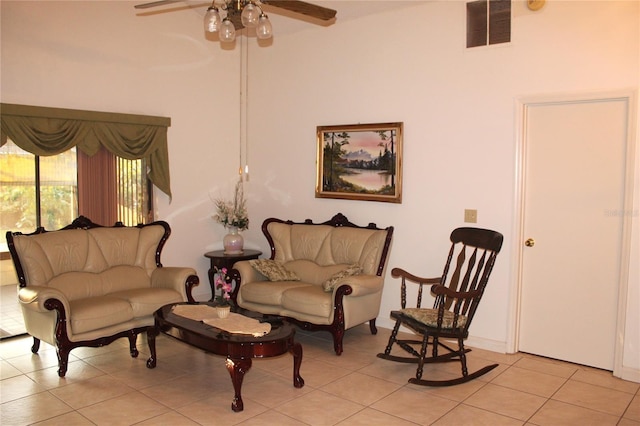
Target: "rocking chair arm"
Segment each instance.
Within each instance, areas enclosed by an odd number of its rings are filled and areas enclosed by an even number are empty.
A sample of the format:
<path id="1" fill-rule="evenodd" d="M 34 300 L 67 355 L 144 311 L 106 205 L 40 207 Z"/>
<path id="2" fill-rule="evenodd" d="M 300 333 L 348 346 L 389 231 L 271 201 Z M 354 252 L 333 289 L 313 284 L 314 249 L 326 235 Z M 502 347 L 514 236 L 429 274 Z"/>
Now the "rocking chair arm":
<path id="1" fill-rule="evenodd" d="M 397 278 L 402 277 L 410 281 L 420 284 L 440 284 L 441 280 L 441 277 L 436 277 L 430 278 L 420 277 L 412 274 L 400 268 L 393 268 L 391 272 L 392 277 Z"/>
<path id="2" fill-rule="evenodd" d="M 458 299 L 467 299 L 475 297 L 481 292 L 478 290 L 463 292 L 454 291 L 447 287 L 439 284 L 431 286 L 431 292 L 437 296 L 442 295 L 448 297 L 452 297 Z"/>

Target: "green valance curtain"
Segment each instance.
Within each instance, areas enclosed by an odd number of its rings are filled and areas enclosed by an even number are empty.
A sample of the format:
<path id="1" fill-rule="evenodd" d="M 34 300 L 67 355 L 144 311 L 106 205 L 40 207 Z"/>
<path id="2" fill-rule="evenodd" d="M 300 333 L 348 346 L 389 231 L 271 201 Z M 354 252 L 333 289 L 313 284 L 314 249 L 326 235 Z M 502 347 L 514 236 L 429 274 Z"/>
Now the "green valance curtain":
<path id="1" fill-rule="evenodd" d="M 109 151 L 118 156 L 130 160 L 146 158 L 149 169 L 149 180 L 171 198 L 167 136 L 167 129 L 170 125 L 170 118 L 150 116 L 76 110 L 1 103 L 0 108 L 1 131 L 0 136 L 0 146 L 4 145 L 9 137 L 21 149 L 40 156 L 48 156 L 55 155 L 70 149 L 75 146 L 89 156 L 95 155 L 102 145 Z"/>

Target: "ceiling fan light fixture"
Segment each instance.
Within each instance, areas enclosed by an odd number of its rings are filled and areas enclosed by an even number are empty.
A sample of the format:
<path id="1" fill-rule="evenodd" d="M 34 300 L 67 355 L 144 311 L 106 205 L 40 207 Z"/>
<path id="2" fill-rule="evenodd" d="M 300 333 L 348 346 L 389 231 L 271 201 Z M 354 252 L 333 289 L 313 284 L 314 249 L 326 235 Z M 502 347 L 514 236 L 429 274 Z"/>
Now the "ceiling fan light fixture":
<path id="1" fill-rule="evenodd" d="M 306 0 L 211 0 L 211 4 L 204 16 L 204 29 L 206 33 L 219 33 L 219 41 L 224 42 L 233 42 L 236 37 L 236 24 L 241 32 L 245 27 L 255 29 L 257 39 L 272 39 L 272 25 L 266 14 L 264 14 L 262 7 L 265 3 L 269 7 L 282 10 L 293 15 L 301 15 L 330 23 L 334 20 L 337 12 L 333 9 L 307 2 Z M 135 9 L 146 9 L 176 3 L 185 2 L 185 0 L 152 0 L 145 3 L 133 5 Z M 241 33 L 249 38 L 253 31 L 245 31 Z M 530 3 L 537 2 L 544 2 L 545 0 L 526 0 Z M 197 7 L 204 6 L 198 3 Z"/>
<path id="2" fill-rule="evenodd" d="M 235 27 L 229 18 L 225 17 L 220 25 L 219 36 L 221 42 L 233 42 L 236 36 L 236 32 Z"/>
<path id="3" fill-rule="evenodd" d="M 248 2 L 242 10 L 241 16 L 241 20 L 242 24 L 246 27 L 252 28 L 257 26 L 259 17 L 261 14 L 261 9 L 252 2 Z"/>
<path id="4" fill-rule="evenodd" d="M 258 39 L 270 39 L 272 36 L 272 27 L 271 23 L 266 14 L 262 13 L 258 19 L 258 22 L 256 28 L 256 35 Z"/>
<path id="5" fill-rule="evenodd" d="M 208 8 L 204 18 L 204 27 L 206 32 L 212 33 L 217 32 L 220 28 L 221 22 L 220 15 L 218 10 L 214 5 Z"/>

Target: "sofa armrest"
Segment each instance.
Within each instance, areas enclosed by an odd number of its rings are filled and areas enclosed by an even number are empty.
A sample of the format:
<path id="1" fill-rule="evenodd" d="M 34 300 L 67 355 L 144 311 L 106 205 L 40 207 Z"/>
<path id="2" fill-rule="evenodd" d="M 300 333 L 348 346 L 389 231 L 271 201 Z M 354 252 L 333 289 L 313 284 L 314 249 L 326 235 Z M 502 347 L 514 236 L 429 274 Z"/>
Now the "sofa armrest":
<path id="1" fill-rule="evenodd" d="M 268 281 L 268 278 L 263 275 L 253 268 L 248 260 L 243 261 L 239 261 L 234 264 L 233 268 L 238 271 L 241 279 L 241 283 L 247 283 L 259 281 Z"/>
<path id="2" fill-rule="evenodd" d="M 50 299 L 54 299 L 60 301 L 66 312 L 69 312 L 69 303 L 65 295 L 57 289 L 44 286 L 28 286 L 19 288 L 18 293 L 18 299 L 21 305 L 22 306 L 32 311 L 46 313 L 51 311 L 45 307 L 45 302 Z"/>
<path id="3" fill-rule="evenodd" d="M 151 286 L 157 288 L 166 288 L 173 289 L 179 292 L 184 300 L 190 302 L 195 302 L 192 295 L 192 289 L 199 284 L 199 279 L 195 270 L 196 269 L 185 267 L 161 267 L 154 270 L 151 277 Z"/>
<path id="4" fill-rule="evenodd" d="M 356 275 L 347 277 L 337 283 L 334 289 L 334 294 L 341 285 L 348 285 L 352 288 L 352 292 L 346 297 L 354 297 L 368 295 L 380 291 L 383 286 L 383 277 L 375 275 Z"/>
<path id="5" fill-rule="evenodd" d="M 234 264 L 232 269 L 228 272 L 230 279 L 236 282 L 231 293 L 231 300 L 236 304 L 241 285 L 252 282 L 269 280 L 263 275 L 253 268 L 248 260 L 243 261 L 239 261 Z"/>

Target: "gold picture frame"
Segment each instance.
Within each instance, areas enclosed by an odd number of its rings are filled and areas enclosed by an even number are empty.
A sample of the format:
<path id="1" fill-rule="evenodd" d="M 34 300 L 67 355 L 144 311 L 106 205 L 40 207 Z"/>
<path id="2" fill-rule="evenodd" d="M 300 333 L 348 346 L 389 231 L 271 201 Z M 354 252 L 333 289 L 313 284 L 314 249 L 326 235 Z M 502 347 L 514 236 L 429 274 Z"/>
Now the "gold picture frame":
<path id="1" fill-rule="evenodd" d="M 317 126 L 317 176 L 315 198 L 327 198 L 402 203 L 402 166 L 403 122 L 388 123 L 321 126 Z"/>

